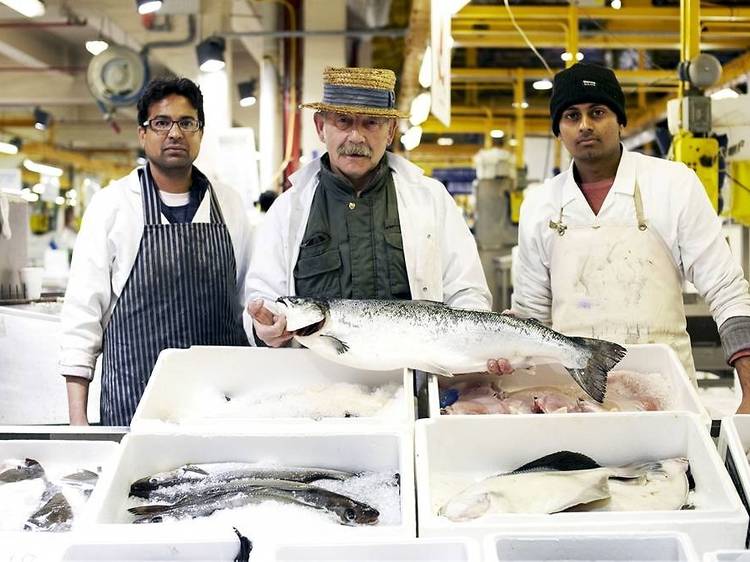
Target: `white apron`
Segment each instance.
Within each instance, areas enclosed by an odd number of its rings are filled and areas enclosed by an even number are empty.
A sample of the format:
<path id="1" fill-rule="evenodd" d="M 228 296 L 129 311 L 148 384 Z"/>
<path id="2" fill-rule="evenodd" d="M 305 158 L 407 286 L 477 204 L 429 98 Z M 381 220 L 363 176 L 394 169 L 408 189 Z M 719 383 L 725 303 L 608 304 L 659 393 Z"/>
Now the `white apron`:
<path id="1" fill-rule="evenodd" d="M 648 343 L 664 343 L 673 348 L 684 366 L 691 381 L 696 384 L 695 371 L 683 303 L 681 277 L 666 246 L 660 236 L 649 229 L 644 216 L 640 190 L 636 181 L 634 199 L 637 225 L 610 225 L 570 226 L 563 224 L 563 208 L 558 222 L 550 221 L 549 226 L 559 234 L 553 242 L 550 269 L 552 300 L 552 328 L 565 334 L 603 339 L 623 344 Z"/>

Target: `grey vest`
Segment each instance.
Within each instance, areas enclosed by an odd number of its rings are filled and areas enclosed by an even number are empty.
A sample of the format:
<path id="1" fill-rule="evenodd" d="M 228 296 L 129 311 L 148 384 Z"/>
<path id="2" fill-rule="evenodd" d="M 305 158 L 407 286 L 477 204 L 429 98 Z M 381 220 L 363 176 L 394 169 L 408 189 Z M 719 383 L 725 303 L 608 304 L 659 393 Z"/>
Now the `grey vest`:
<path id="1" fill-rule="evenodd" d="M 297 295 L 312 297 L 368 299 L 410 299 L 411 295 L 404 256 L 396 193 L 391 171 L 384 156 L 367 187 L 357 196 L 351 184 L 344 178 L 331 172 L 328 156 L 323 155 L 318 187 L 314 195 L 294 274 Z"/>

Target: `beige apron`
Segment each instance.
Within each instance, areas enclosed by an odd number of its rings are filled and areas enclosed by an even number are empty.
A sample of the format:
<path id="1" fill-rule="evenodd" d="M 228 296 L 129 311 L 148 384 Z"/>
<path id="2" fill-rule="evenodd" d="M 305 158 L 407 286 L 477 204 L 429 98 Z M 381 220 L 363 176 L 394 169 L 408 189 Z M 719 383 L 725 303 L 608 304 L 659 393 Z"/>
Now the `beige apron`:
<path id="1" fill-rule="evenodd" d="M 590 226 L 568 226 L 563 224 L 563 209 L 561 208 L 559 222 L 550 221 L 549 226 L 558 233 L 553 242 L 550 269 L 552 297 L 552 325 L 554 329 L 568 335 L 599 338 L 624 344 L 645 343 L 665 343 L 673 348 L 684 366 L 691 381 L 696 384 L 695 371 L 683 303 L 681 277 L 664 242 L 659 235 L 649 229 L 644 216 L 640 190 L 636 181 L 634 196 L 637 225 L 627 226 L 594 225 Z"/>

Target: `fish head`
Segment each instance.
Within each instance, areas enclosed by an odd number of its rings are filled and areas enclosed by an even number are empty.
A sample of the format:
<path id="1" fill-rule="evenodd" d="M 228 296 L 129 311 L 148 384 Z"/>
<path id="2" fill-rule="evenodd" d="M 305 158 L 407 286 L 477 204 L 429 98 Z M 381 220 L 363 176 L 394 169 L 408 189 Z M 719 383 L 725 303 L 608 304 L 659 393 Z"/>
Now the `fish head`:
<path id="1" fill-rule="evenodd" d="M 328 302 L 324 300 L 293 296 L 279 297 L 276 302 L 286 307 L 280 310 L 286 317 L 286 329 L 291 332 L 298 332 L 302 335 L 309 335 L 321 329 L 329 310 Z"/>
<path id="2" fill-rule="evenodd" d="M 366 504 L 354 500 L 350 500 L 334 508 L 334 510 L 340 519 L 342 524 L 349 526 L 364 525 L 373 525 L 377 523 L 380 514 L 378 510 Z"/>

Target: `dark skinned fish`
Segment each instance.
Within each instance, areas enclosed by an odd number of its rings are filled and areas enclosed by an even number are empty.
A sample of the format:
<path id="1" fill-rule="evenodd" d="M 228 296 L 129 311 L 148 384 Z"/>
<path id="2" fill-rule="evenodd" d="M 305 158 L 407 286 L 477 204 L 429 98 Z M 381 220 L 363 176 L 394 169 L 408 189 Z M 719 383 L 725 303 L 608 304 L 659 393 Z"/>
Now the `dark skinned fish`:
<path id="1" fill-rule="evenodd" d="M 39 478 L 43 478 L 45 474 L 44 470 L 40 463 L 36 460 L 27 458 L 23 460 L 10 459 L 0 463 L 0 484 L 4 484 Z"/>
<path id="2" fill-rule="evenodd" d="M 565 336 L 533 320 L 525 320 L 497 313 L 453 308 L 432 301 L 316 299 L 296 297 L 278 298 L 278 313 L 286 315 L 286 327 L 299 343 L 332 361 L 360 369 L 383 370 L 411 368 L 447 376 L 457 373 L 485 371 L 488 359 L 507 358 L 514 369 L 549 363 L 560 363 L 589 396 L 601 403 L 606 392 L 607 374 L 626 354 L 626 349 L 617 344 L 597 339 Z"/>
<path id="3" fill-rule="evenodd" d="M 24 530 L 35 531 L 50 531 L 54 532 L 70 530 L 72 524 L 73 516 L 72 508 L 62 492 L 55 486 L 49 485 L 42 497 L 42 504 L 40 508 L 28 518 L 24 526 Z"/>

